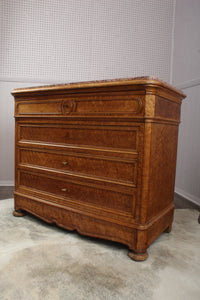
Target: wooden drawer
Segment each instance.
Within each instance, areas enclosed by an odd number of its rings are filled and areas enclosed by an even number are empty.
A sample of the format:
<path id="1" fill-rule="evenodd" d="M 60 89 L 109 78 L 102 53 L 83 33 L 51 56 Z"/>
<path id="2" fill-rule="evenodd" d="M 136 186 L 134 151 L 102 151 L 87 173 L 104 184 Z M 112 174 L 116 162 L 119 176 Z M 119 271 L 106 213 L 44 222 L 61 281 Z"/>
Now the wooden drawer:
<path id="1" fill-rule="evenodd" d="M 71 201 L 76 204 L 80 203 L 96 207 L 100 208 L 98 209 L 110 210 L 133 216 L 135 213 L 135 204 L 136 190 L 132 189 L 115 190 L 111 188 L 106 187 L 99 185 L 83 182 L 75 182 L 72 180 L 67 180 L 59 179 L 52 177 L 48 177 L 44 175 L 40 174 L 34 174 L 28 173 L 21 171 L 19 175 L 20 188 L 26 187 L 36 191 L 41 191 L 46 193 L 59 196 L 56 200 L 56 203 L 61 204 L 67 203 L 67 201 Z M 53 201 L 50 196 L 48 201 Z"/>
<path id="2" fill-rule="evenodd" d="M 25 149 L 19 149 L 20 153 L 20 159 L 19 163 L 34 166 L 32 165 L 43 167 L 60 170 L 64 172 L 70 172 L 95 176 L 123 181 L 130 182 L 136 185 L 137 171 L 137 159 L 125 159 L 114 157 L 108 157 L 101 155 L 93 155 L 82 154 L 82 155 L 71 152 L 66 154 L 58 152 L 54 154 L 52 151 L 48 151 Z"/>
<path id="3" fill-rule="evenodd" d="M 30 99 L 28 100 L 25 98 L 17 102 L 16 101 L 15 114 L 16 116 L 45 115 L 69 116 L 73 116 L 108 115 L 135 115 L 144 113 L 144 91 L 138 91 L 137 94 L 130 92 L 125 93 L 121 92 L 109 94 L 102 93 L 99 95 L 91 93 L 87 94 L 78 94 L 73 95 L 73 94 L 68 97 L 65 95 L 54 95 L 49 98 L 44 96 Z"/>
<path id="4" fill-rule="evenodd" d="M 44 143 L 64 144 L 69 145 L 88 146 L 104 148 L 119 149 L 125 149 L 138 150 L 138 136 L 140 127 L 138 126 L 133 127 L 113 126 L 105 126 L 69 125 L 64 125 L 60 126 L 55 124 L 50 125 L 38 124 L 21 124 L 19 132 L 19 140 L 34 141 Z"/>

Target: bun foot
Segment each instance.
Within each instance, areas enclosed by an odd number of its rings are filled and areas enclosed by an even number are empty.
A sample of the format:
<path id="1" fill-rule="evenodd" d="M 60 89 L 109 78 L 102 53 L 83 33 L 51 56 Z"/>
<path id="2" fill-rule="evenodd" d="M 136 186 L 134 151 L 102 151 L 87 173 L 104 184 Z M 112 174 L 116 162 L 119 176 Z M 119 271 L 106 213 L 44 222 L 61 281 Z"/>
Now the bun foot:
<path id="1" fill-rule="evenodd" d="M 143 253 L 136 253 L 132 251 L 129 251 L 128 256 L 132 259 L 136 261 L 143 261 L 147 259 L 148 257 L 148 253 L 147 251 Z"/>
<path id="2" fill-rule="evenodd" d="M 171 232 L 172 228 L 172 224 L 168 226 L 164 232 L 169 233 Z"/>
<path id="3" fill-rule="evenodd" d="M 16 210 L 18 211 L 14 210 L 13 213 L 14 216 L 17 217 L 22 217 L 26 215 L 25 213 L 20 210 Z"/>

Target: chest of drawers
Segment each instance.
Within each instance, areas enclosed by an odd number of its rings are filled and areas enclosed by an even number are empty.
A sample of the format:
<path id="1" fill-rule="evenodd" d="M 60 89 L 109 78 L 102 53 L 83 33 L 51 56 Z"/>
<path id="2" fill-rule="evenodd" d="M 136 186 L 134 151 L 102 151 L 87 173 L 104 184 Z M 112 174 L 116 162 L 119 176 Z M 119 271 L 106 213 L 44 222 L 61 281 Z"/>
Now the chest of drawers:
<path id="1" fill-rule="evenodd" d="M 81 234 L 121 242 L 129 247 L 129 256 L 136 260 L 143 260 L 147 258 L 147 249 L 154 240 L 164 231 L 170 231 L 173 218 L 173 200 L 176 160 L 178 130 L 181 102 L 185 95 L 180 91 L 154 77 L 140 77 L 140 78 L 90 82 L 17 89 L 12 92 L 15 99 L 15 146 L 15 205 L 14 216 L 22 216 L 28 212 L 50 223 L 54 223 L 69 230 L 76 230 Z"/>

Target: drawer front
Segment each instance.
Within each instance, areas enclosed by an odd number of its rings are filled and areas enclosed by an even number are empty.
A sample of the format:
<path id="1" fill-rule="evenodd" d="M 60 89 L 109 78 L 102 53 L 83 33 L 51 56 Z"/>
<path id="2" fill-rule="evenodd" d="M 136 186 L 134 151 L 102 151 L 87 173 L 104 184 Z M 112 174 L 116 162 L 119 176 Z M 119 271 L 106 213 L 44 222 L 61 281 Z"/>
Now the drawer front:
<path id="1" fill-rule="evenodd" d="M 28 115 L 38 115 L 36 114 L 43 115 L 61 115 L 62 113 L 62 105 L 61 101 L 57 100 L 53 101 L 44 101 L 40 100 L 42 101 L 21 101 L 16 103 L 15 112 L 16 115 L 21 115 L 19 116 Z"/>
<path id="2" fill-rule="evenodd" d="M 38 115 L 77 116 L 104 115 L 117 115 L 144 115 L 144 92 L 141 91 L 137 94 L 133 94 L 133 92 L 128 91 L 126 92 L 112 92 L 112 94 L 108 93 L 100 93 L 78 94 L 68 96 L 64 95 L 52 95 L 51 97 L 39 96 L 37 98 L 33 98 L 29 99 L 28 97 L 16 102 L 15 111 L 15 116 Z"/>
<path id="3" fill-rule="evenodd" d="M 51 178 L 42 175 L 38 175 L 22 172 L 20 172 L 20 185 L 22 188 L 25 187 L 44 192 L 50 195 L 57 195 L 56 202 L 61 204 L 66 203 L 67 206 L 67 201 L 72 201 L 77 204 L 79 203 L 86 204 L 90 206 L 98 207 L 99 209 L 110 210 L 127 214 L 133 216 L 133 208 L 135 205 L 134 193 L 129 191 L 117 191 L 106 189 L 102 187 L 90 184 L 88 187 L 86 183 L 78 183 Z M 50 196 L 48 201 L 53 201 Z"/>
<path id="4" fill-rule="evenodd" d="M 78 97 L 74 96 L 68 100 L 64 100 L 63 105 L 67 105 L 67 110 L 63 109 L 64 112 L 68 112 L 69 108 L 68 107 L 72 107 L 70 113 L 73 115 L 104 115 L 109 114 L 107 115 L 130 114 L 140 114 L 143 112 L 144 102 L 144 95 L 125 94 L 118 92 L 120 93 L 115 93 L 111 95 L 108 94 L 104 95 L 89 95 L 85 96 L 81 95 Z"/>
<path id="5" fill-rule="evenodd" d="M 31 124 L 20 124 L 20 130 L 19 139 L 29 141 L 43 142 L 69 145 L 88 146 L 106 148 L 121 149 L 125 149 L 138 150 L 138 137 L 139 127 L 128 127 L 106 126 L 90 126 L 68 125 L 60 127 L 55 125 Z"/>
<path id="6" fill-rule="evenodd" d="M 38 150 L 20 149 L 20 163 L 28 165 L 32 165 L 44 167 L 51 168 L 67 172 L 79 173 L 106 178 L 125 181 L 130 182 L 136 185 L 136 160 L 126 159 L 120 159 L 112 157 L 100 156 L 79 155 L 72 153 L 67 154 L 59 153 L 53 153 L 51 152 Z"/>

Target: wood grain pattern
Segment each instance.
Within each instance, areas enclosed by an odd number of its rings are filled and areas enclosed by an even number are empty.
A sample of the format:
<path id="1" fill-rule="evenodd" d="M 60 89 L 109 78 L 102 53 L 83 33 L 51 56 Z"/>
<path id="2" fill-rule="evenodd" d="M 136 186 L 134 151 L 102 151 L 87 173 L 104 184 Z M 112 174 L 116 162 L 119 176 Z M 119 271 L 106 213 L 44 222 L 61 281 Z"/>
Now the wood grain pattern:
<path id="1" fill-rule="evenodd" d="M 20 154 L 20 165 L 46 167 L 44 168 L 59 170 L 67 173 L 80 174 L 86 174 L 103 178 L 107 177 L 111 179 L 116 179 L 121 181 L 130 182 L 136 186 L 137 180 L 137 158 L 133 159 L 126 159 L 101 155 L 98 156 L 85 154 L 77 154 L 73 152 L 63 153 L 41 150 L 37 149 L 35 150 L 23 149 L 19 148 Z"/>
<path id="2" fill-rule="evenodd" d="M 163 231 L 170 232 L 173 219 L 173 198 L 176 164 L 178 130 L 181 102 L 185 95 L 180 91 L 154 77 L 140 77 L 142 78 L 69 84 L 21 89 L 14 90 L 16 123 L 15 130 L 15 216 L 22 216 L 26 211 L 50 223 L 54 223 L 69 230 L 76 230 L 82 234 L 111 240 L 123 243 L 130 248 L 129 257 L 135 260 L 144 260 L 148 257 L 147 248 Z"/>
<path id="3" fill-rule="evenodd" d="M 27 97 L 22 97 L 19 102 L 16 97 L 15 112 L 15 116 L 22 116 L 27 117 L 32 115 L 32 117 L 36 117 L 40 115 L 47 116 L 63 117 L 63 115 L 69 115 L 70 117 L 91 116 L 127 116 L 136 115 L 141 116 L 144 112 L 144 91 L 139 90 L 134 93 L 128 92 L 113 92 L 111 97 L 106 93 L 102 92 L 98 94 L 96 92 L 92 92 L 86 95 L 84 93 L 77 96 L 76 94 L 65 95 L 65 94 L 59 96 L 55 95 L 34 96 L 30 97 L 29 101 L 27 101 Z"/>
<path id="4" fill-rule="evenodd" d="M 62 103 L 58 101 L 22 101 L 18 103 L 16 103 L 16 115 L 32 115 L 36 114 L 41 115 L 55 115 L 53 114 L 57 115 L 62 114 Z"/>
<path id="5" fill-rule="evenodd" d="M 86 181 L 83 185 L 79 182 L 66 181 L 45 177 L 41 175 L 35 175 L 30 173 L 20 172 L 20 185 L 37 190 L 56 195 L 61 196 L 72 201 L 82 202 L 99 208 L 105 208 L 123 212 L 127 214 L 134 214 L 133 209 L 134 201 L 135 201 L 133 191 L 131 194 L 127 189 L 123 191 L 116 191 L 110 188 L 102 189 L 101 185 L 89 185 Z M 66 204 L 68 202 L 65 200 Z"/>
<path id="6" fill-rule="evenodd" d="M 168 206 L 171 202 L 173 198 L 174 192 L 175 175 L 176 163 L 176 155 L 178 132 L 178 127 L 176 126 L 161 124 L 152 124 L 151 143 L 150 166 L 148 198 L 147 212 L 147 220 L 150 219 Z"/>
<path id="7" fill-rule="evenodd" d="M 20 196 L 16 195 L 15 197 L 17 204 L 17 209 L 22 206 L 24 210 L 42 219 L 48 223 L 54 223 L 61 227 L 72 231 L 77 230 L 81 234 L 99 238 L 102 238 L 115 241 L 120 242 L 124 244 L 129 245 L 130 249 L 134 250 L 135 230 L 132 228 L 116 224 L 107 220 L 102 220 L 98 218 L 92 217 L 67 209 L 60 205 L 43 201 L 39 201 L 33 198 Z"/>
<path id="8" fill-rule="evenodd" d="M 116 127 L 106 126 L 82 126 L 76 125 L 72 126 L 68 125 L 69 126 L 44 125 L 42 124 L 32 125 L 29 123 L 21 125 L 20 136 L 20 140 L 33 141 L 53 143 L 61 144 L 76 145 L 93 146 L 107 148 L 130 149 L 137 150 L 137 128 L 135 129 L 128 127 L 123 127 L 125 128 L 114 126 Z"/>
<path id="9" fill-rule="evenodd" d="M 180 115 L 181 103 L 175 102 L 165 98 L 161 97 L 156 97 L 155 106 L 155 116 L 158 116 L 162 118 L 169 118 L 176 121 L 180 121 Z"/>

